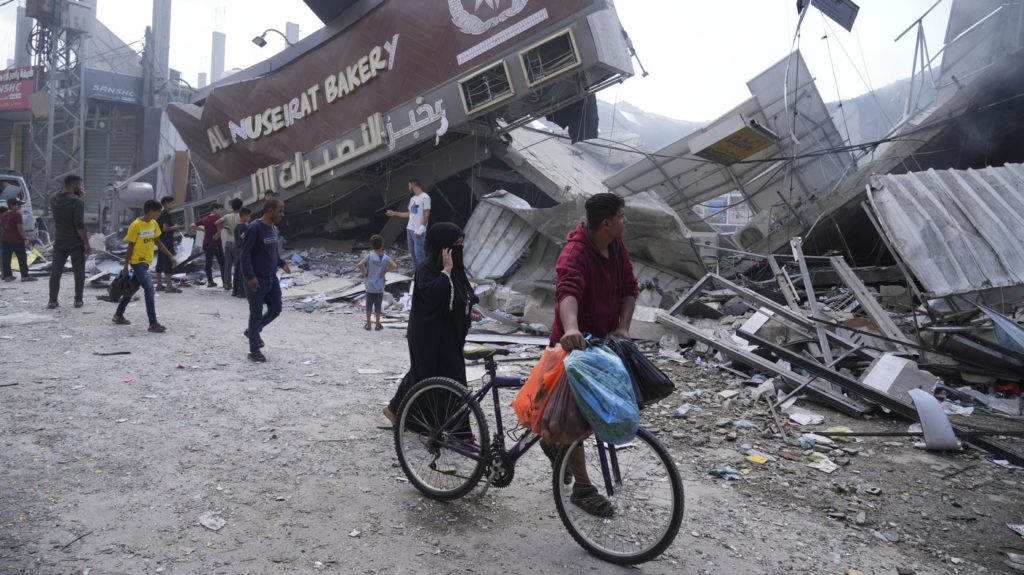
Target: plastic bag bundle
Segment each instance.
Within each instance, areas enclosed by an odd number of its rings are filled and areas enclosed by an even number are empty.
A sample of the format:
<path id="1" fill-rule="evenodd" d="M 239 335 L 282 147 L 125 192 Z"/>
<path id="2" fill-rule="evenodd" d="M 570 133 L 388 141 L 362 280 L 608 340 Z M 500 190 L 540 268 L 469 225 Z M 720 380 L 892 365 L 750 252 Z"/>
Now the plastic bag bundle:
<path id="1" fill-rule="evenodd" d="M 567 354 L 560 346 L 545 348 L 541 358 L 531 371 L 526 382 L 512 402 L 512 406 L 520 422 L 536 434 L 541 434 L 541 418 L 556 386 L 564 371 L 563 361 Z"/>
<path id="2" fill-rule="evenodd" d="M 583 439 L 590 433 L 590 426 L 579 409 L 566 376 L 564 374 L 558 381 L 543 414 L 541 421 L 541 437 L 546 443 L 554 445 L 567 445 Z"/>
<path id="3" fill-rule="evenodd" d="M 599 440 L 615 445 L 627 443 L 634 438 L 639 424 L 639 409 L 629 373 L 617 355 L 604 345 L 591 345 L 585 351 L 575 350 L 565 359 L 565 372 L 578 407 Z"/>

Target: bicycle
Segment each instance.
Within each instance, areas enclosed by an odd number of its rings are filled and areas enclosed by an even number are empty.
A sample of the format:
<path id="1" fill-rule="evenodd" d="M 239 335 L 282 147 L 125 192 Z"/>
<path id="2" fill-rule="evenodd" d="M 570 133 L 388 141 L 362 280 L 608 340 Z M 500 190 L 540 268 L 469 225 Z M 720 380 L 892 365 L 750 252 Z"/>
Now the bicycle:
<path id="1" fill-rule="evenodd" d="M 641 426 L 633 442 L 613 447 L 592 436 L 560 448 L 553 459 L 553 492 L 558 515 L 574 540 L 590 553 L 603 560 L 620 565 L 640 564 L 659 556 L 675 539 L 683 516 L 684 496 L 680 474 L 666 449 L 655 436 Z M 498 390 L 522 388 L 526 377 L 498 377 L 495 357 L 511 353 L 505 349 L 482 346 L 463 352 L 468 361 L 484 361 L 487 375 L 481 388 L 474 391 L 456 381 L 441 377 L 425 379 L 410 389 L 399 408 L 393 434 L 399 462 L 409 481 L 426 496 L 441 501 L 457 499 L 469 493 L 487 475 L 481 497 L 489 487 L 507 487 L 513 480 L 516 461 L 541 439 L 527 428 L 510 449 L 506 449 Z M 591 487 L 610 502 L 614 510 L 609 514 L 584 510 L 573 501 L 574 485 L 579 477 L 581 461 L 587 477 L 599 478 L 595 483 L 579 483 L 591 495 Z M 490 393 L 493 399 L 496 436 L 492 442 L 480 402 Z"/>

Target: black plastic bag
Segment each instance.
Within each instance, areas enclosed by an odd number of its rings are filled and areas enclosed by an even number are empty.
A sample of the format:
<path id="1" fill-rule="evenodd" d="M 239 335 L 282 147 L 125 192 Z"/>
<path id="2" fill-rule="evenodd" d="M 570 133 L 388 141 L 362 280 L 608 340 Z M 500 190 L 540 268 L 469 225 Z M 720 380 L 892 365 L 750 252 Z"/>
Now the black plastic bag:
<path id="1" fill-rule="evenodd" d="M 667 397 L 675 390 L 675 386 L 671 379 L 643 354 L 632 341 L 626 340 L 612 336 L 609 340 L 609 347 L 614 350 L 623 362 L 630 374 L 637 399 L 638 406 L 645 407 L 658 402 Z"/>
<path id="2" fill-rule="evenodd" d="M 108 288 L 108 301 L 116 303 L 124 296 L 133 296 L 139 289 L 139 284 L 135 279 L 119 273 L 111 282 Z"/>

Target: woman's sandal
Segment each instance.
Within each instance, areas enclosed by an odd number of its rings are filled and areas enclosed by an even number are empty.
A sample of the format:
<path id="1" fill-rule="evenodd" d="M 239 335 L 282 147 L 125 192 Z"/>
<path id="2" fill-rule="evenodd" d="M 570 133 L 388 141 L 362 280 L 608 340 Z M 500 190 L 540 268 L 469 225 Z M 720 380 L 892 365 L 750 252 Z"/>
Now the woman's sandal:
<path id="1" fill-rule="evenodd" d="M 610 501 L 598 492 L 597 488 L 591 485 L 583 486 L 575 485 L 570 498 L 570 502 L 589 514 L 603 518 L 612 516 L 614 513 L 614 507 Z"/>

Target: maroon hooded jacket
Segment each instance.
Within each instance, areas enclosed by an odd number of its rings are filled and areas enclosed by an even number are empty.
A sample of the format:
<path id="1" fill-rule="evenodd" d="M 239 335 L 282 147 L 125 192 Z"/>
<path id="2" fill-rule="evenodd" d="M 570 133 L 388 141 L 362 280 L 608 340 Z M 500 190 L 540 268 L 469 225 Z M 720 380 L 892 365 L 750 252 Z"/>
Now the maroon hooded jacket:
<path id="1" fill-rule="evenodd" d="M 567 237 L 567 243 L 561 252 L 556 265 L 556 298 L 555 317 L 550 338 L 552 346 L 559 342 L 564 333 L 559 311 L 561 301 L 568 296 L 575 296 L 579 306 L 578 325 L 581 332 L 599 338 L 603 338 L 618 328 L 621 304 L 624 297 L 639 295 L 639 288 L 628 253 L 622 240 L 618 238 L 610 247 L 610 257 L 604 257 L 591 239 L 585 224 L 581 223 Z"/>

